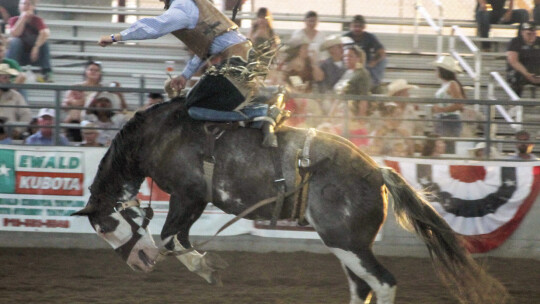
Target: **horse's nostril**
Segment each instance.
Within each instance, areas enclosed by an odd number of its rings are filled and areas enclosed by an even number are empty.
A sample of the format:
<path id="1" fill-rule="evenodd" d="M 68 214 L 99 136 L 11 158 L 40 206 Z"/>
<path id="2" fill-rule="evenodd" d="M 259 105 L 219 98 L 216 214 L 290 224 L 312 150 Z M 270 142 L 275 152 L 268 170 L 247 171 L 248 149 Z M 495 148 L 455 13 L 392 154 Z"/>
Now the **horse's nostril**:
<path id="1" fill-rule="evenodd" d="M 154 261 L 148 257 L 148 256 L 143 250 L 139 250 L 138 254 L 139 258 L 146 266 L 150 266 L 150 267 L 155 265 L 155 261 Z"/>

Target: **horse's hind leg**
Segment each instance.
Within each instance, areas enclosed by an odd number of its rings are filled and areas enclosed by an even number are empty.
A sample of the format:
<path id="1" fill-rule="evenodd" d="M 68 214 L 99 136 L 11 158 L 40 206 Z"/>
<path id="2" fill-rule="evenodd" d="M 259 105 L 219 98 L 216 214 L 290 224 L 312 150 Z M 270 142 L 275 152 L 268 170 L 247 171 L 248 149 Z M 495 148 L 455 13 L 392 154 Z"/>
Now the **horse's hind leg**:
<path id="1" fill-rule="evenodd" d="M 396 289 L 396 281 L 392 274 L 381 265 L 376 259 L 370 249 L 355 251 L 347 251 L 337 248 L 329 248 L 340 260 L 344 266 L 349 282 L 351 294 L 351 304 L 358 304 L 369 303 L 370 295 L 370 288 L 374 291 L 376 295 L 378 304 L 394 304 Z"/>
<path id="2" fill-rule="evenodd" d="M 371 303 L 371 288 L 365 281 L 361 279 L 357 276 L 349 269 L 342 263 L 341 264 L 347 277 L 349 285 L 351 297 L 351 303 L 367 304 Z"/>

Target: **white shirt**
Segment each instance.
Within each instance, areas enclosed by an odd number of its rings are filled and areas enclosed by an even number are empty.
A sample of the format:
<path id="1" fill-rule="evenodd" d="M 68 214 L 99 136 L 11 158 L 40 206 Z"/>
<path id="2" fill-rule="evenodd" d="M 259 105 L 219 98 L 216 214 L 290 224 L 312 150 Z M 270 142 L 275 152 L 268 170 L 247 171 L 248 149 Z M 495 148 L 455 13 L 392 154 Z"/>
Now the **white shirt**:
<path id="1" fill-rule="evenodd" d="M 196 4 L 191 0 L 172 0 L 169 9 L 160 16 L 145 18 L 139 20 L 134 23 L 127 29 L 121 32 L 122 40 L 136 40 L 155 39 L 180 29 L 192 29 L 196 26 L 199 16 L 199 10 Z M 230 31 L 215 38 L 210 48 L 210 55 L 218 54 L 230 46 L 243 42 L 247 39 L 243 35 L 236 31 Z M 202 59 L 195 55 L 188 62 L 182 74 L 186 79 L 190 79 L 193 75 L 204 63 Z"/>

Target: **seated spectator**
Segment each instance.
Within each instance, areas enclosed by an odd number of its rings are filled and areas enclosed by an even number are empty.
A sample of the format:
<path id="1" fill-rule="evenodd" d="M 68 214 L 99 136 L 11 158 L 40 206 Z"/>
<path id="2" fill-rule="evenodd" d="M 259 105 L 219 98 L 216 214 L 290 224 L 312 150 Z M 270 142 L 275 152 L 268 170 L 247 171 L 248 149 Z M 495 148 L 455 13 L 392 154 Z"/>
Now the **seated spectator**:
<path id="1" fill-rule="evenodd" d="M 164 98 L 163 94 L 159 93 L 149 93 L 147 97 L 147 100 L 144 107 L 145 109 L 157 104 L 164 102 Z"/>
<path id="2" fill-rule="evenodd" d="M 425 140 L 421 154 L 421 156 L 428 157 L 440 157 L 445 153 L 446 147 L 446 143 L 442 140 L 441 140 L 439 135 L 434 133 L 435 134 L 429 134 Z"/>
<path id="3" fill-rule="evenodd" d="M 7 58 L 5 56 L 7 44 L 7 39 L 0 39 L 0 63 L 2 63 L 7 64 L 10 68 L 18 71 L 19 72 L 17 76 L 12 76 L 11 79 L 11 83 L 15 83 L 20 84 L 25 82 L 26 78 L 19 64 L 15 60 Z"/>
<path id="4" fill-rule="evenodd" d="M 97 125 L 91 122 L 87 121 L 82 121 L 81 123 L 81 127 L 85 127 L 81 131 L 83 137 L 83 141 L 77 146 L 90 147 L 102 147 L 105 146 L 97 141 L 99 134 L 99 130 L 97 129 L 90 129 L 93 128 L 97 128 Z"/>
<path id="5" fill-rule="evenodd" d="M 256 47 L 272 39 L 276 39 L 277 37 L 273 30 L 272 21 L 272 17 L 270 11 L 265 7 L 261 7 L 257 12 L 257 19 L 253 21 L 249 37 L 253 43 L 254 46 Z M 273 43 L 273 47 L 275 47 L 277 43 Z"/>
<path id="6" fill-rule="evenodd" d="M 52 82 L 52 72 L 50 58 L 49 46 L 47 42 L 50 32 L 43 19 L 34 14 L 35 6 L 35 0 L 20 0 L 19 4 L 20 16 L 16 16 L 9 19 L 10 33 L 11 38 L 8 51 L 6 57 L 16 60 L 19 64 L 24 66 L 29 64 L 41 67 L 42 77 L 41 81 Z"/>
<path id="7" fill-rule="evenodd" d="M 351 38 L 357 46 L 361 47 L 366 54 L 366 68 L 370 73 L 372 81 L 372 85 L 375 87 L 381 84 L 384 77 L 384 72 L 387 64 L 386 53 L 383 45 L 382 45 L 374 34 L 365 31 L 366 26 L 366 22 L 363 16 L 359 15 L 355 15 L 350 25 L 350 31 L 344 35 Z"/>
<path id="8" fill-rule="evenodd" d="M 0 107 L 0 116 L 6 123 L 21 122 L 25 123 L 31 120 L 31 113 L 28 108 Z M 28 106 L 28 105 L 23 96 L 18 92 L 12 89 L 2 88 L 0 91 L 0 105 L 5 106 Z M 0 84 L 7 84 L 11 83 L 11 77 L 18 75 L 18 71 L 12 69 L 6 64 L 2 63 L 0 66 Z M 24 127 L 17 127 L 11 129 L 11 136 L 15 139 L 21 138 Z"/>
<path id="9" fill-rule="evenodd" d="M 121 127 L 126 123 L 126 117 L 122 114 L 116 114 L 113 109 L 118 108 L 118 103 L 114 104 L 114 100 L 117 100 L 117 96 L 118 95 L 106 92 L 100 92 L 88 106 L 89 109 L 86 112 L 85 119 L 93 123 L 98 127 L 101 128 L 97 141 L 105 146 L 109 146 Z"/>
<path id="10" fill-rule="evenodd" d="M 474 159 L 480 160 L 488 158 L 485 155 L 486 144 L 485 142 L 481 142 L 476 144 L 474 148 L 468 149 L 469 156 Z M 492 145 L 491 144 L 489 158 L 500 158 L 500 154 L 498 150 Z"/>
<path id="11" fill-rule="evenodd" d="M 321 51 L 327 51 L 330 56 L 325 60 L 321 62 L 320 67 L 324 75 L 322 80 L 319 84 L 319 90 L 321 93 L 325 93 L 333 89 L 335 85 L 343 75 L 347 69 L 344 65 L 343 60 L 343 48 L 340 36 L 335 35 L 331 35 L 324 41 L 320 48 Z"/>
<path id="12" fill-rule="evenodd" d="M 4 145 L 12 144 L 12 139 L 9 135 L 5 127 L 4 128 L 5 120 L 1 118 L 0 119 L 0 144 L 6 144 Z"/>
<path id="13" fill-rule="evenodd" d="M 513 9 L 514 5 L 514 0 L 509 0 L 509 5 L 507 10 L 505 7 L 506 0 L 478 0 L 476 11 L 477 33 L 479 37 L 488 38 L 491 24 L 508 24 L 525 22 L 529 20 L 529 15 L 526 9 Z M 490 42 L 482 42 L 482 49 L 485 51 L 489 51 L 490 47 Z"/>
<path id="14" fill-rule="evenodd" d="M 370 153 L 377 155 L 394 156 L 403 157 L 412 156 L 414 153 L 414 142 L 409 138 L 411 135 L 411 130 L 407 129 L 402 126 L 402 119 L 405 119 L 403 110 L 394 102 L 385 102 L 381 112 L 382 126 L 376 129 L 374 133 L 375 137 L 370 147 Z"/>
<path id="15" fill-rule="evenodd" d="M 527 131 L 521 130 L 516 133 L 515 138 L 518 142 L 516 144 L 516 153 L 510 156 L 510 159 L 521 160 L 539 160 L 532 152 L 534 145 L 531 141 L 530 135 Z"/>
<path id="16" fill-rule="evenodd" d="M 370 95 L 371 79 L 370 74 L 365 67 L 366 57 L 365 53 L 360 47 L 353 45 L 345 46 L 343 58 L 345 66 L 347 70 L 334 87 L 334 91 L 338 94 L 353 95 Z M 362 116 L 368 116 L 368 101 L 355 101 L 355 114 Z"/>
<path id="17" fill-rule="evenodd" d="M 290 40 L 288 44 L 288 48 L 285 50 L 286 56 L 283 63 L 280 68 L 283 73 L 284 81 L 292 86 L 295 91 L 299 92 L 308 93 L 312 91 L 313 84 L 323 79 L 323 73 L 315 62 L 314 58 L 310 56 L 308 49 L 309 43 L 305 38 L 296 38 Z"/>
<path id="18" fill-rule="evenodd" d="M 55 131 L 54 127 L 56 114 L 54 109 L 46 108 L 42 108 L 39 112 L 37 117 L 38 121 L 39 130 L 34 134 L 25 139 L 25 144 L 32 145 L 55 145 Z M 59 133 L 58 138 L 59 140 L 58 145 L 68 146 L 70 144 L 66 137 Z"/>
<path id="19" fill-rule="evenodd" d="M 512 39 L 509 44 L 507 50 L 507 80 L 512 88 L 519 97 L 521 95 L 525 84 L 540 85 L 540 39 L 537 39 L 536 30 L 536 25 L 531 22 L 526 22 L 521 24 L 518 36 Z"/>
<path id="20" fill-rule="evenodd" d="M 465 99 L 466 95 L 462 85 L 457 78 L 457 73 L 461 72 L 462 70 L 457 61 L 448 56 L 441 56 L 435 61 L 431 63 L 437 67 L 437 76 L 442 82 L 440 89 L 435 93 L 435 97 L 442 99 Z M 462 129 L 461 113 L 464 106 L 462 103 L 440 103 L 432 106 L 432 111 L 434 118 L 434 129 L 436 133 L 444 137 L 460 137 Z M 455 142 L 450 140 L 447 144 L 447 153 L 451 154 L 455 154 Z"/>
<path id="21" fill-rule="evenodd" d="M 82 91 L 68 90 L 62 102 L 62 107 L 66 108 L 67 114 L 63 121 L 66 123 L 80 123 L 82 110 L 80 109 L 68 109 L 71 107 L 84 107 L 86 103 L 91 101 L 90 95 L 96 93 L 91 91 Z M 83 76 L 83 82 L 75 84 L 75 86 L 96 87 L 101 87 L 102 75 L 101 64 L 97 62 L 91 61 L 86 64 Z M 72 141 L 81 141 L 82 139 L 80 129 L 67 129 L 67 137 Z"/>
<path id="22" fill-rule="evenodd" d="M 305 14 L 304 23 L 305 27 L 294 31 L 291 36 L 291 40 L 305 40 L 309 45 L 308 49 L 312 58 L 313 58 L 315 62 L 325 59 L 325 58 L 320 57 L 319 51 L 320 45 L 324 42 L 325 38 L 324 34 L 316 29 L 318 22 L 318 14 L 314 11 L 309 11 Z"/>

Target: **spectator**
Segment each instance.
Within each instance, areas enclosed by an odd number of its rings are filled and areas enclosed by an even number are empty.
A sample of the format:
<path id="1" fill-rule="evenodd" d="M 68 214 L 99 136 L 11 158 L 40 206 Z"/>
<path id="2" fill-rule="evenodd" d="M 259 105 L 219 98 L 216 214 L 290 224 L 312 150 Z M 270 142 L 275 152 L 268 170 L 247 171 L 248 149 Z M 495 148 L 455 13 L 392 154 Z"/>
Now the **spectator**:
<path id="1" fill-rule="evenodd" d="M 5 120 L 1 118 L 0 119 L 0 144 L 6 144 L 4 145 L 12 144 L 12 139 L 9 135 L 7 131 L 4 126 L 5 122 Z"/>
<path id="2" fill-rule="evenodd" d="M 274 32 L 272 24 L 272 17 L 270 11 L 265 7 L 260 7 L 257 13 L 257 19 L 253 21 L 249 37 L 253 43 L 255 47 L 265 43 L 267 41 L 277 38 Z M 271 44 L 275 47 L 277 45 L 274 43 Z"/>
<path id="3" fill-rule="evenodd" d="M 8 58 L 5 57 L 6 50 L 7 44 L 7 39 L 0 39 L 0 63 L 3 63 L 8 65 L 11 69 L 15 69 L 19 72 L 17 76 L 12 76 L 11 78 L 11 82 L 19 84 L 24 83 L 26 79 L 24 74 L 20 72 L 22 72 L 22 70 L 19 64 L 15 60 Z"/>
<path id="4" fill-rule="evenodd" d="M 457 61 L 448 56 L 442 56 L 431 64 L 437 67 L 437 77 L 443 82 L 440 88 L 435 94 L 435 98 L 446 99 L 465 99 L 466 97 L 463 87 L 455 75 L 462 71 Z M 463 103 L 440 103 L 433 106 L 432 111 L 434 115 L 434 129 L 436 133 L 444 137 L 459 137 L 462 131 L 461 112 L 463 109 Z M 447 143 L 447 153 L 451 154 L 455 153 L 455 142 L 452 141 Z"/>
<path id="5" fill-rule="evenodd" d="M 353 45 L 345 47 L 343 58 L 345 66 L 347 70 L 341 78 L 335 85 L 334 89 L 338 94 L 355 95 L 370 95 L 371 79 L 370 74 L 365 67 L 366 55 L 360 47 Z M 356 115 L 365 116 L 368 114 L 368 105 L 367 101 L 355 101 L 354 106 L 355 110 L 353 111 Z"/>
<path id="6" fill-rule="evenodd" d="M 67 108 L 67 114 L 64 120 L 65 123 L 80 123 L 82 110 L 80 109 L 68 109 L 71 107 L 84 107 L 86 103 L 91 101 L 90 95 L 95 92 L 89 91 L 80 91 L 70 90 L 67 91 L 62 103 L 63 107 Z M 96 87 L 101 87 L 102 75 L 102 68 L 100 63 L 92 61 L 89 61 L 86 65 L 83 77 L 84 81 L 81 83 L 75 84 L 75 86 Z M 81 141 L 82 139 L 80 129 L 67 129 L 67 137 L 72 141 Z"/>
<path id="7" fill-rule="evenodd" d="M 311 92 L 314 83 L 322 80 L 324 76 L 322 71 L 315 62 L 314 58 L 310 56 L 308 49 L 309 43 L 305 38 L 294 38 L 289 41 L 286 51 L 286 57 L 280 69 L 285 77 L 284 81 L 293 86 L 296 91 L 305 92 Z"/>
<path id="8" fill-rule="evenodd" d="M 158 104 L 164 102 L 164 98 L 163 94 L 159 93 L 149 93 L 147 97 L 147 102 L 146 100 L 145 108 L 148 108 L 156 104 Z"/>
<path id="9" fill-rule="evenodd" d="M 105 146 L 97 141 L 99 134 L 99 130 L 95 129 L 91 129 L 97 127 L 97 125 L 91 122 L 87 121 L 82 121 L 81 123 L 81 127 L 85 127 L 81 131 L 83 137 L 83 141 L 77 146 L 92 147 L 102 147 Z"/>
<path id="10" fill-rule="evenodd" d="M 498 24 L 496 23 L 504 24 L 521 23 L 529 20 L 529 15 L 526 9 L 518 9 L 514 10 L 514 0 L 509 0 L 508 10 L 505 7 L 506 0 L 478 0 L 476 10 L 477 32 L 478 36 L 484 38 L 488 38 L 491 24 Z M 490 42 L 482 42 L 482 49 L 485 51 L 489 51 L 490 47 Z"/>
<path id="11" fill-rule="evenodd" d="M 441 157 L 445 152 L 446 148 L 446 144 L 444 141 L 440 139 L 438 134 L 429 134 L 426 139 L 422 150 L 421 156 L 428 157 Z"/>
<path id="12" fill-rule="evenodd" d="M 1 33 L 5 33 L 5 26 L 9 19 L 13 16 L 15 16 L 19 14 L 18 9 L 18 0 L 4 0 L 0 1 L 0 13 Z"/>
<path id="13" fill-rule="evenodd" d="M 116 114 L 113 109 L 117 108 L 118 104 L 114 104 L 115 100 L 118 100 L 117 95 L 107 92 L 100 92 L 88 106 L 89 110 L 86 111 L 85 120 L 92 122 L 101 129 L 97 141 L 105 146 L 109 146 L 114 138 L 126 121 L 126 117 L 122 114 Z"/>
<path id="14" fill-rule="evenodd" d="M 343 48 L 340 36 L 332 35 L 327 37 L 321 46 L 320 51 L 328 51 L 330 57 L 325 60 L 321 62 L 320 67 L 324 75 L 322 80 L 319 84 L 319 89 L 321 93 L 325 93 L 328 91 L 332 90 L 335 85 L 343 75 L 347 69 L 344 65 L 343 60 Z"/>
<path id="15" fill-rule="evenodd" d="M 530 140 L 530 135 L 526 130 L 521 130 L 516 133 L 515 138 L 518 142 L 516 144 L 516 153 L 510 157 L 510 159 L 521 160 L 536 160 L 538 159 L 532 152 L 534 145 Z"/>
<path id="16" fill-rule="evenodd" d="M 7 123 L 20 122 L 28 122 L 31 118 L 31 111 L 27 108 L 4 107 L 7 106 L 28 106 L 23 96 L 18 92 L 12 89 L 6 88 L 2 88 L 0 91 L 0 106 L 0 115 Z M 0 84 L 7 84 L 11 83 L 11 76 L 18 76 L 18 71 L 12 69 L 6 64 L 2 63 L 0 66 Z M 19 139 L 24 131 L 24 128 L 13 128 L 11 131 L 11 136 L 15 139 Z"/>
<path id="17" fill-rule="evenodd" d="M 371 152 L 378 155 L 405 157 L 414 155 L 414 143 L 410 138 L 412 129 L 411 131 L 403 127 L 402 123 L 402 119 L 404 119 L 404 111 L 394 102 L 385 102 L 381 112 L 382 112 L 383 125 L 375 131 L 375 137 L 371 146 L 369 147 L 376 150 Z"/>
<path id="18" fill-rule="evenodd" d="M 38 121 L 39 130 L 34 134 L 25 139 L 25 143 L 29 145 L 55 145 L 55 130 L 54 132 L 55 117 L 56 117 L 54 109 L 46 108 L 42 108 L 39 112 L 37 117 Z M 58 133 L 59 145 L 68 146 L 70 144 L 67 138 Z"/>
<path id="19" fill-rule="evenodd" d="M 536 30 L 536 25 L 531 22 L 525 22 L 521 24 L 518 36 L 512 39 L 509 44 L 507 50 L 507 80 L 518 96 L 521 96 L 525 84 L 540 85 L 540 39 L 537 39 Z"/>
<path id="20" fill-rule="evenodd" d="M 310 56 L 317 62 L 321 59 L 326 59 L 319 56 L 319 51 L 320 45 L 324 42 L 325 38 L 324 34 L 316 29 L 318 22 L 318 14 L 314 11 L 308 11 L 305 15 L 304 22 L 305 26 L 303 29 L 299 29 L 293 32 L 291 36 L 291 40 L 306 40 L 309 44 L 309 48 Z"/>
<path id="21" fill-rule="evenodd" d="M 344 35 L 351 38 L 355 44 L 362 48 L 366 54 L 366 67 L 371 76 L 373 86 L 378 86 L 383 81 L 385 68 L 387 63 L 386 54 L 384 47 L 374 35 L 365 31 L 366 26 L 366 22 L 363 16 L 359 15 L 355 15 L 350 25 L 350 31 Z"/>
<path id="22" fill-rule="evenodd" d="M 485 142 L 481 142 L 476 144 L 474 148 L 468 149 L 469 156 L 474 159 L 478 159 L 479 160 L 484 159 L 486 158 L 485 154 L 485 150 L 486 146 Z M 489 158 L 499 158 L 500 154 L 498 150 L 492 145 L 490 148 L 490 153 Z"/>
<path id="23" fill-rule="evenodd" d="M 22 66 L 30 64 L 40 66 L 43 77 L 38 81 L 43 81 L 48 82 L 52 81 L 52 72 L 50 60 L 49 46 L 47 42 L 50 32 L 43 19 L 34 14 L 35 6 L 35 0 L 20 0 L 19 4 L 20 16 L 11 17 L 9 20 L 11 38 L 9 48 L 6 57 L 16 60 Z"/>

